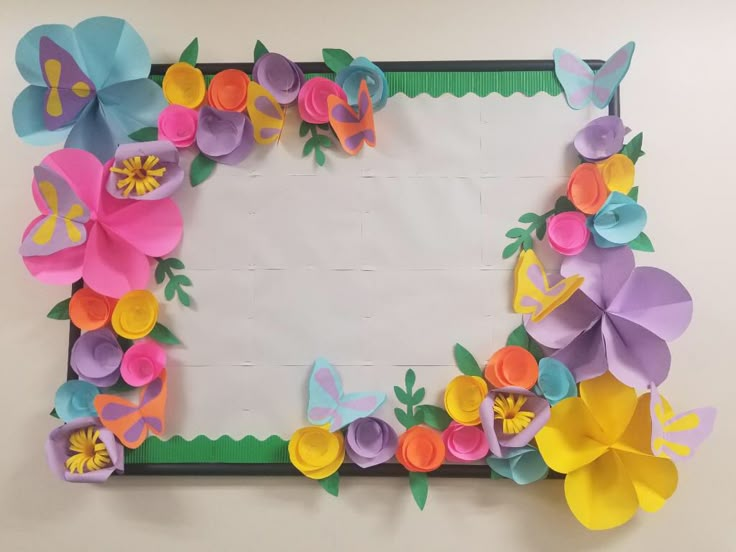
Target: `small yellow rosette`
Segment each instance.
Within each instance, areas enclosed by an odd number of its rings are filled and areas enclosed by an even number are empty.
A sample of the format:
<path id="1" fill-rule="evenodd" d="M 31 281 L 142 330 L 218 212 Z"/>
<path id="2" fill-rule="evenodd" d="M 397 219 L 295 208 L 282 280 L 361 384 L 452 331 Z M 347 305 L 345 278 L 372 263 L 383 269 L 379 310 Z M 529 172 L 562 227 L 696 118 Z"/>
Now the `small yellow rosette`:
<path id="1" fill-rule="evenodd" d="M 450 381 L 446 389 L 444 397 L 444 403 L 446 411 L 453 420 L 462 425 L 471 426 L 477 425 L 481 423 L 480 414 L 480 405 L 488 393 L 488 385 L 482 377 L 462 375 L 456 377 Z"/>
<path id="2" fill-rule="evenodd" d="M 634 164 L 628 156 L 621 154 L 616 154 L 597 164 L 607 188 L 612 192 L 619 192 L 623 194 L 628 194 L 631 190 L 634 184 L 635 174 L 635 169 Z"/>
<path id="3" fill-rule="evenodd" d="M 206 86 L 204 77 L 201 71 L 188 63 L 183 62 L 179 62 L 170 66 L 167 70 L 163 80 L 162 87 L 164 96 L 169 103 L 183 106 L 192 109 L 196 109 L 203 103 L 206 92 Z"/>
<path id="4" fill-rule="evenodd" d="M 344 461 L 345 453 L 344 438 L 341 432 L 331 432 L 326 428 L 318 426 L 308 426 L 299 429 L 291 436 L 288 447 L 290 461 L 302 474 L 311 479 L 320 480 L 328 477 L 335 473 Z"/>
<path id="5" fill-rule="evenodd" d="M 155 297 L 150 291 L 144 290 L 130 291 L 120 299 L 115 306 L 111 320 L 113 329 L 119 336 L 133 340 L 140 339 L 148 335 L 157 323 L 159 306 Z"/>

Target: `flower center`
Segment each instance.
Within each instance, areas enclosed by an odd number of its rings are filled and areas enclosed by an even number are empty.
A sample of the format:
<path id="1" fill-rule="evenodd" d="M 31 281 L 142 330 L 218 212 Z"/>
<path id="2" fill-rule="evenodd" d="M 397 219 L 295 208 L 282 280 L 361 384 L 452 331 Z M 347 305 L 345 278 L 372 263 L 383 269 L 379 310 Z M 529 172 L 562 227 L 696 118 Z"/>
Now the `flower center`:
<path id="1" fill-rule="evenodd" d="M 65 461 L 65 465 L 70 472 L 82 474 L 86 472 L 100 470 L 110 465 L 111 461 L 107 450 L 104 444 L 99 439 L 99 430 L 91 426 L 86 428 L 78 430 L 71 434 L 69 438 L 69 451 L 73 454 Z"/>
<path id="2" fill-rule="evenodd" d="M 495 396 L 493 409 L 495 419 L 502 420 L 502 429 L 504 433 L 511 434 L 515 434 L 519 433 L 526 428 L 535 416 L 533 412 L 522 410 L 523 405 L 527 402 L 527 397 L 510 394 L 505 396 Z"/>
<path id="3" fill-rule="evenodd" d="M 137 156 L 123 160 L 122 167 L 111 167 L 109 171 L 125 176 L 118 181 L 117 186 L 122 192 L 123 196 L 126 197 L 135 189 L 136 195 L 141 196 L 154 190 L 160 186 L 160 184 L 157 179 L 163 177 L 166 171 L 166 167 L 159 166 L 160 159 L 153 155 L 148 155 L 144 162 L 141 156 Z"/>

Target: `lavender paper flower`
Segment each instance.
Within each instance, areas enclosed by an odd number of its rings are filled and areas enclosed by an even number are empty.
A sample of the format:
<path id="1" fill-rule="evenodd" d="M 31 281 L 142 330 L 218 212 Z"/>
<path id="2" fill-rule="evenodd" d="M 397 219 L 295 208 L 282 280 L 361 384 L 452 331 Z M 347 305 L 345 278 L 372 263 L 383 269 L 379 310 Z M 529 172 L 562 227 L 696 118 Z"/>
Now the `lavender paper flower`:
<path id="1" fill-rule="evenodd" d="M 529 443 L 540 429 L 546 424 L 550 416 L 550 406 L 546 400 L 525 389 L 516 387 L 505 387 L 491 390 L 480 406 L 480 416 L 483 429 L 487 436 L 490 450 L 493 455 L 501 457 L 507 454 L 507 449 L 523 447 Z"/>
<path id="2" fill-rule="evenodd" d="M 162 199 L 171 195 L 180 187 L 184 179 L 184 171 L 179 165 L 179 154 L 175 145 L 168 141 L 162 140 L 121 145 L 117 148 L 106 186 L 108 193 L 119 199 L 152 200 Z"/>
<path id="3" fill-rule="evenodd" d="M 656 385 L 662 384 L 668 373 L 671 359 L 667 342 L 679 337 L 688 326 L 692 316 L 692 298 L 681 283 L 669 273 L 653 267 L 634 267 L 634 253 L 627 247 L 601 249 L 591 242 L 581 254 L 563 259 L 561 267 L 562 277 L 578 274 L 584 278 L 581 288 L 565 303 L 538 323 L 525 318 L 525 326 L 531 337 L 544 346 L 558 350 L 552 355 L 570 369 L 578 382 L 600 376 L 608 370 L 621 382 L 631 387 L 646 388 L 652 381 Z"/>
<path id="4" fill-rule="evenodd" d="M 574 145 L 579 154 L 584 158 L 591 161 L 603 160 L 617 153 L 622 149 L 625 134 L 628 130 L 618 116 L 604 116 L 593 120 L 577 133 L 574 139 Z"/>
<path id="5" fill-rule="evenodd" d="M 278 53 L 267 53 L 258 58 L 253 67 L 253 80 L 268 90 L 279 104 L 286 105 L 296 101 L 301 87 L 305 81 L 305 77 L 302 71 L 295 63 Z"/>
<path id="6" fill-rule="evenodd" d="M 236 165 L 244 160 L 252 151 L 255 141 L 252 122 L 245 114 L 238 112 L 221 111 L 208 106 L 204 106 L 200 109 L 198 128 L 196 138 L 197 145 L 202 154 L 219 163 L 230 165 Z"/>
<path id="7" fill-rule="evenodd" d="M 123 352 L 113 332 L 106 328 L 83 333 L 77 340 L 72 348 L 70 362 L 71 367 L 81 380 L 89 382 L 98 387 L 108 387 L 114 385 L 120 377 L 120 366 L 123 356 Z"/>
<path id="8" fill-rule="evenodd" d="M 396 432 L 389 424 L 382 420 L 374 417 L 364 417 L 356 420 L 348 426 L 345 441 L 347 454 L 353 462 L 363 468 L 374 466 L 384 463 L 393 457 L 396 450 L 398 439 Z"/>

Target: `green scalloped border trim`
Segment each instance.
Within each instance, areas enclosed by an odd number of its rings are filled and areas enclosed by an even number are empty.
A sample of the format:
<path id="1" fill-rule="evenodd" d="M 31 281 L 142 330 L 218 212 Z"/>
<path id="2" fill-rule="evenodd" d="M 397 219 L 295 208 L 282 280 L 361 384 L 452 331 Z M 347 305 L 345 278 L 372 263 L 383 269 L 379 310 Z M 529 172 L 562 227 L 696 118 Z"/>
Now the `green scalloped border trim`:
<path id="1" fill-rule="evenodd" d="M 174 436 L 167 440 L 151 437 L 147 438 L 141 446 L 136 449 L 125 449 L 125 464 L 200 463 L 289 463 L 288 442 L 280 437 L 273 435 L 262 441 L 253 436 L 249 435 L 237 441 L 228 436 L 222 436 L 214 440 L 201 434 L 190 441 L 180 436 Z"/>
<path id="2" fill-rule="evenodd" d="M 506 97 L 518 92 L 528 96 L 533 96 L 541 92 L 556 96 L 562 93 L 562 89 L 553 71 L 508 71 L 486 72 L 386 72 L 390 96 L 402 93 L 412 98 L 424 93 L 434 97 L 447 93 L 460 97 L 470 93 L 483 97 L 496 93 Z M 306 78 L 318 76 L 334 79 L 334 73 L 307 73 Z M 160 84 L 164 77 L 160 75 L 151 75 L 151 79 Z M 205 75 L 205 79 L 208 85 L 213 75 Z"/>

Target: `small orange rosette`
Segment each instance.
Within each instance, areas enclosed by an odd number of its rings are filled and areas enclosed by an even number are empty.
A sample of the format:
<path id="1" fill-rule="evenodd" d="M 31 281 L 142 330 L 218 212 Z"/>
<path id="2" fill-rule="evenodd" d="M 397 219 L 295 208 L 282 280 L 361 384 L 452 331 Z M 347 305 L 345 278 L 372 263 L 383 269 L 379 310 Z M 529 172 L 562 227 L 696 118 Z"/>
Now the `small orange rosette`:
<path id="1" fill-rule="evenodd" d="M 446 454 L 446 450 L 440 433 L 426 426 L 418 425 L 410 428 L 398 438 L 398 444 L 396 452 L 396 460 L 410 472 L 432 472 L 441 466 Z"/>
<path id="2" fill-rule="evenodd" d="M 609 194 L 609 190 L 606 185 L 599 167 L 595 164 L 591 163 L 582 163 L 573 171 L 568 182 L 567 189 L 567 197 L 577 209 L 586 214 L 595 214 L 604 203 Z"/>
<path id="3" fill-rule="evenodd" d="M 209 105 L 221 111 L 240 112 L 244 112 L 246 108 L 248 86 L 250 82 L 248 75 L 244 72 L 236 69 L 227 69 L 216 74 L 211 81 L 207 93 L 207 101 Z"/>
<path id="4" fill-rule="evenodd" d="M 82 288 L 75 292 L 70 301 L 69 306 L 69 315 L 72 322 L 76 327 L 84 331 L 90 331 L 102 328 L 110 321 L 116 301 L 100 294 L 89 288 Z"/>
<path id="5" fill-rule="evenodd" d="M 537 381 L 539 372 L 537 361 L 531 353 L 522 347 L 511 345 L 500 349 L 490 358 L 485 367 L 484 374 L 485 378 L 496 388 L 515 387 L 530 390 Z"/>

